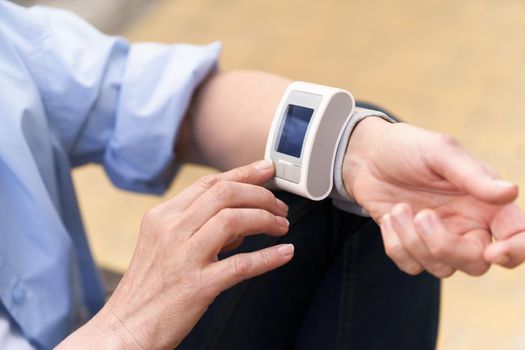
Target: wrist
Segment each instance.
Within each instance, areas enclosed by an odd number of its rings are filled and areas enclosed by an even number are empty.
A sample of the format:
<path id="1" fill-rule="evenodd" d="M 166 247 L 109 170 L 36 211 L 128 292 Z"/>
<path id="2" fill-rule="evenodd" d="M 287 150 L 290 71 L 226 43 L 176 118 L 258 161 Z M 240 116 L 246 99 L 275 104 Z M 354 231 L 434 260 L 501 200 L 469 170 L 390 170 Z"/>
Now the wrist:
<path id="1" fill-rule="evenodd" d="M 370 166 L 374 159 L 374 155 L 381 140 L 394 125 L 380 117 L 368 117 L 359 122 L 355 127 L 350 137 L 343 161 L 343 167 L 342 171 L 343 175 L 345 188 L 348 194 L 359 202 L 355 192 L 360 173 L 365 169 Z"/>
<path id="2" fill-rule="evenodd" d="M 121 318 L 117 314 L 109 302 L 90 322 L 93 321 L 92 327 L 96 330 L 102 339 L 109 339 L 109 343 L 112 345 L 111 349 L 134 349 L 143 350 L 145 347 L 129 329 Z"/>
<path id="3" fill-rule="evenodd" d="M 56 350 L 67 349 L 87 349 L 100 348 L 116 350 L 133 349 L 144 349 L 132 336 L 127 330 L 119 319 L 105 306 L 103 309 L 84 325 L 70 335 L 55 348 Z"/>

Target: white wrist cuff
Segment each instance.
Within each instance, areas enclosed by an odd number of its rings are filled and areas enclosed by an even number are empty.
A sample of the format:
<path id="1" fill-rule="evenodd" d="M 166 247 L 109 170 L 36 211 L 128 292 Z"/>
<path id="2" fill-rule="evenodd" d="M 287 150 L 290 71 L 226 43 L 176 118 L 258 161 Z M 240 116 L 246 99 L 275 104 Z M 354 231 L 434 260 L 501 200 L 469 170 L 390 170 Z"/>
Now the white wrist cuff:
<path id="1" fill-rule="evenodd" d="M 362 120 L 368 117 L 380 117 L 389 122 L 394 123 L 397 121 L 396 120 L 379 111 L 357 107 L 349 119 L 342 134 L 337 148 L 334 165 L 334 182 L 333 189 L 330 195 L 334 206 L 344 211 L 361 216 L 369 216 L 368 212 L 355 201 L 347 192 L 344 185 L 344 181 L 342 172 L 345 153 L 352 133 L 356 125 Z"/>

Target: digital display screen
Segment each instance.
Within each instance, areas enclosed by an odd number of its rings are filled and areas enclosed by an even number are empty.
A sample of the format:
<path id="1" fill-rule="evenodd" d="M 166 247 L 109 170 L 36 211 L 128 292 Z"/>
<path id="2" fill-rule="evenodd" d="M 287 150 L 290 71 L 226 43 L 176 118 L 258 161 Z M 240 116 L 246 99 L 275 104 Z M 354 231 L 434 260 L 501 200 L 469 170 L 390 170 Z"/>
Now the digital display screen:
<path id="1" fill-rule="evenodd" d="M 285 118 L 284 125 L 282 129 L 278 145 L 277 152 L 300 158 L 304 139 L 308 126 L 314 111 L 314 109 L 290 104 L 288 107 Z"/>

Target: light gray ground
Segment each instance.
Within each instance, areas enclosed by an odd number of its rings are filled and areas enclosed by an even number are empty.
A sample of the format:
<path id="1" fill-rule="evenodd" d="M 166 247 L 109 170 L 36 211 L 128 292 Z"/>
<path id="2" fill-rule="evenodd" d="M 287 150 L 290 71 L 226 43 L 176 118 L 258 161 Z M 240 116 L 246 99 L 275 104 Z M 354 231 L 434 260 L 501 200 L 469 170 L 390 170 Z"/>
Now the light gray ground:
<path id="1" fill-rule="evenodd" d="M 13 0 L 12 2 L 25 6 L 30 6 L 38 4 L 64 8 L 73 11 L 102 31 L 109 34 L 118 34 L 120 33 L 142 15 L 147 12 L 150 7 L 156 0 L 92 0 L 88 1 L 82 0 Z"/>

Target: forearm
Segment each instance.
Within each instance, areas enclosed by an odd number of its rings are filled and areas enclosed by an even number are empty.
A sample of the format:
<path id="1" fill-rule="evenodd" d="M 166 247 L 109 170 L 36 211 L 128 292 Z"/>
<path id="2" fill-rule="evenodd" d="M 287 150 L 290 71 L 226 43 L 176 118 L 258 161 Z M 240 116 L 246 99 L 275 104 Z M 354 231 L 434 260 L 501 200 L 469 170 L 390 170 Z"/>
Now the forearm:
<path id="1" fill-rule="evenodd" d="M 177 147 L 178 159 L 183 162 L 199 163 L 215 167 L 222 170 L 228 169 L 260 159 L 264 156 L 264 149 L 267 137 L 276 108 L 286 88 L 290 84 L 291 80 L 281 76 L 258 71 L 230 71 L 226 72 L 217 72 L 208 79 L 197 92 L 192 102 L 191 107 L 183 123 Z M 359 123 L 360 134 L 359 143 L 368 139 L 362 135 L 374 134 L 376 125 L 389 123 L 378 120 L 370 123 L 366 121 Z M 356 144 L 352 141 L 348 146 Z"/>
<path id="2" fill-rule="evenodd" d="M 222 170 L 228 169 L 263 158 L 266 140 L 275 111 L 282 95 L 290 80 L 280 76 L 256 71 L 217 72 L 206 81 L 195 96 L 188 114 L 184 122 L 177 147 L 179 159 L 185 162 L 199 163 L 215 167 Z"/>

